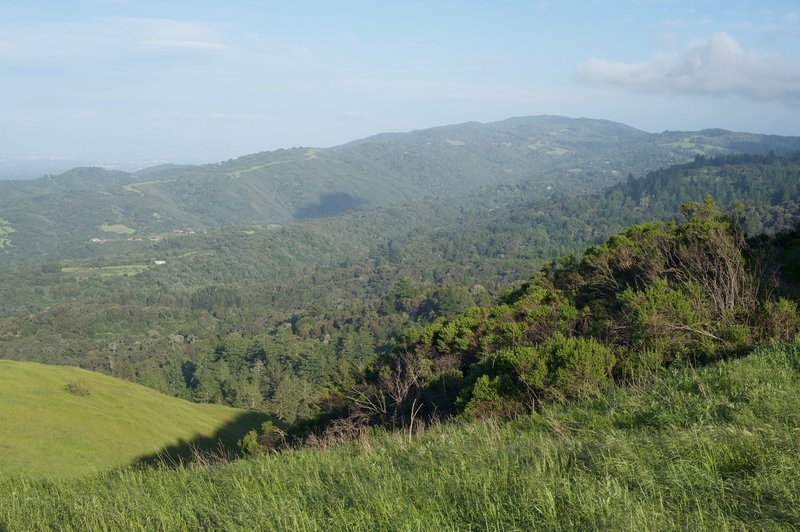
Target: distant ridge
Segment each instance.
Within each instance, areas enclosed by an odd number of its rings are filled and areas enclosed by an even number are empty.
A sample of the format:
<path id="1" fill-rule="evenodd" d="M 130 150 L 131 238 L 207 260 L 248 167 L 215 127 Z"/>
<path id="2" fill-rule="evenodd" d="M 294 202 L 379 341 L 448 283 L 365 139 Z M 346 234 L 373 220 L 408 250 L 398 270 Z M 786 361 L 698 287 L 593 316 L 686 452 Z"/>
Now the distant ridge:
<path id="1" fill-rule="evenodd" d="M 186 228 L 206 228 L 253 224 L 289 224 L 304 220 L 339 215 L 353 210 L 396 205 L 429 197 L 455 197 L 502 185 L 523 185 L 569 195 L 595 191 L 619 182 L 630 174 L 638 176 L 653 170 L 693 160 L 697 154 L 711 156 L 745 151 L 754 153 L 781 152 L 800 149 L 800 137 L 769 136 L 710 129 L 697 132 L 648 133 L 613 121 L 545 115 L 513 118 L 489 123 L 469 122 L 402 133 L 384 133 L 331 148 L 298 148 L 257 153 L 218 163 L 203 165 L 161 165 L 132 173 L 98 168 L 77 168 L 60 175 L 20 182 L 0 182 L 0 220 L 14 231 L 0 252 L 5 257 L 26 259 L 76 255 L 75 245 L 106 237 L 101 228 L 125 226 L 140 236 Z"/>

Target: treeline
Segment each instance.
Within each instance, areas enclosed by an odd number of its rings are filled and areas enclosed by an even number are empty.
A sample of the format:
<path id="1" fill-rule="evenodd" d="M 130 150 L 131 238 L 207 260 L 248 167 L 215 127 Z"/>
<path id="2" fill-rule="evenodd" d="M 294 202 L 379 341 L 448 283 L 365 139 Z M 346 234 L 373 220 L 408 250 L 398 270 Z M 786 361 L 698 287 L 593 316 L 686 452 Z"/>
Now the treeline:
<path id="1" fill-rule="evenodd" d="M 450 319 L 438 319 L 429 325 L 408 327 L 399 337 L 393 350 L 371 369 L 364 383 L 348 391 L 347 414 L 328 423 L 322 438 L 337 440 L 355 437 L 374 423 L 413 430 L 413 426 L 454 415 L 473 417 L 513 416 L 542 408 L 543 404 L 602 395 L 610 386 L 647 382 L 663 367 L 675 364 L 701 364 L 746 353 L 755 347 L 794 337 L 800 330 L 800 315 L 796 301 L 780 294 L 792 294 L 797 287 L 796 266 L 787 263 L 800 251 L 800 232 L 765 239 L 746 240 L 740 220 L 721 212 L 711 200 L 683 206 L 684 221 L 639 224 L 588 250 L 580 261 L 569 255 L 544 266 L 530 281 L 495 305 L 474 307 Z"/>

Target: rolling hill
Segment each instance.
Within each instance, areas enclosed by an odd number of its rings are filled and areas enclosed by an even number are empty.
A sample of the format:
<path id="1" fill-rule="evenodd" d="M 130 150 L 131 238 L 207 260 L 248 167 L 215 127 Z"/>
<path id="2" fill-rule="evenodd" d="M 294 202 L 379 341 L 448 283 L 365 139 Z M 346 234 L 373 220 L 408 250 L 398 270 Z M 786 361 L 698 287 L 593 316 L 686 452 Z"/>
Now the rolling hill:
<path id="1" fill-rule="evenodd" d="M 0 345 L 4 358 L 79 366 L 145 384 L 168 394 L 199 393 L 197 384 L 210 378 L 221 391 L 203 391 L 202 399 L 250 407 L 253 397 L 233 391 L 246 381 L 268 398 L 323 394 L 348 351 L 356 357 L 373 356 L 372 349 L 387 345 L 403 323 L 429 320 L 449 313 L 441 298 L 450 298 L 450 311 L 488 302 L 529 277 L 545 262 L 599 243 L 630 225 L 679 216 L 681 203 L 703 200 L 709 192 L 727 210 L 744 201 L 750 234 L 787 230 L 800 223 L 800 208 L 796 200 L 800 183 L 800 153 L 773 156 L 730 156 L 678 165 L 624 182 L 596 194 L 537 198 L 534 185 L 504 188 L 451 200 L 433 199 L 393 208 L 373 209 L 276 228 L 228 228 L 141 244 L 149 247 L 97 260 L 64 260 L 0 274 Z M 226 372 L 218 376 L 204 368 L 225 351 Z M 165 378 L 169 367 L 195 364 L 184 379 Z M 260 353 L 268 371 L 251 384 L 256 353 Z M 287 376 L 302 376 L 303 393 Z M 398 299 L 397 282 L 411 283 Z M 166 264 L 154 265 L 152 256 L 160 256 Z"/>
<path id="2" fill-rule="evenodd" d="M 516 118 L 485 124 L 473 122 L 406 133 L 383 134 L 332 148 L 298 148 L 258 153 L 218 163 L 199 166 L 164 165 L 132 173 L 80 167 L 58 176 L 46 176 L 34 181 L 0 181 L 0 225 L 15 232 L 6 236 L 0 253 L 9 259 L 74 255 L 75 246 L 92 238 L 120 239 L 120 229 L 128 236 L 143 237 L 180 228 L 203 228 L 249 224 L 285 224 L 367 208 L 400 204 L 430 196 L 450 198 L 497 185 L 528 183 L 542 196 L 555 192 L 571 194 L 596 190 L 617 183 L 629 174 L 638 174 L 690 160 L 697 154 L 718 155 L 745 150 L 755 153 L 800 149 L 800 138 L 759 135 L 715 130 L 650 134 L 621 124 L 600 120 L 542 116 Z"/>
<path id="3" fill-rule="evenodd" d="M 67 477 L 108 470 L 142 461 L 156 460 L 160 453 L 169 453 L 174 459 L 186 452 L 190 443 L 202 448 L 216 448 L 218 440 L 230 447 L 250 429 L 267 419 L 262 415 L 217 405 L 196 404 L 164 395 L 139 385 L 72 367 L 54 367 L 31 363 L 0 360 L 0 476 L 21 473 L 37 477 Z"/>

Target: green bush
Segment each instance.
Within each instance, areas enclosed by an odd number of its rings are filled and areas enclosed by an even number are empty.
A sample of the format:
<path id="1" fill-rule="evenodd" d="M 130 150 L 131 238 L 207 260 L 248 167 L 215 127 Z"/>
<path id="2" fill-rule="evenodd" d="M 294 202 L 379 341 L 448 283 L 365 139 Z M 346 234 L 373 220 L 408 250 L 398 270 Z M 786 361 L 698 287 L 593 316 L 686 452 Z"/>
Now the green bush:
<path id="1" fill-rule="evenodd" d="M 556 392 L 567 398 L 581 398 L 597 394 L 606 390 L 610 384 L 611 371 L 617 359 L 610 350 L 592 338 L 566 338 L 560 335 L 556 335 L 541 347 L 547 356 L 549 373 L 548 377 Z"/>
<path id="2" fill-rule="evenodd" d="M 509 418 L 523 411 L 523 406 L 520 402 L 518 391 L 509 376 L 504 374 L 491 378 L 487 375 L 480 375 L 464 398 L 459 401 L 465 405 L 463 409 L 463 415 L 472 418 L 481 418 L 500 417 Z"/>
<path id="3" fill-rule="evenodd" d="M 545 386 L 547 375 L 547 368 L 545 359 L 539 350 L 530 346 L 524 346 L 514 349 L 503 349 L 499 351 L 497 355 L 499 359 L 510 366 L 513 370 L 518 380 L 530 390 L 540 390 Z"/>
<path id="4" fill-rule="evenodd" d="M 277 444 L 276 439 L 276 430 L 270 420 L 262 424 L 260 432 L 254 429 L 249 431 L 242 439 L 237 442 L 238 446 L 246 456 L 253 457 L 260 456 L 271 450 L 275 449 Z"/>
<path id="5" fill-rule="evenodd" d="M 664 364 L 690 357 L 711 357 L 716 346 L 713 340 L 717 337 L 711 313 L 699 287 L 691 283 L 673 288 L 666 279 L 656 279 L 644 290 L 627 289 L 616 298 L 621 305 L 621 311 L 617 317 L 619 328 L 627 334 L 630 345 L 639 350 L 651 350 L 660 353 Z"/>

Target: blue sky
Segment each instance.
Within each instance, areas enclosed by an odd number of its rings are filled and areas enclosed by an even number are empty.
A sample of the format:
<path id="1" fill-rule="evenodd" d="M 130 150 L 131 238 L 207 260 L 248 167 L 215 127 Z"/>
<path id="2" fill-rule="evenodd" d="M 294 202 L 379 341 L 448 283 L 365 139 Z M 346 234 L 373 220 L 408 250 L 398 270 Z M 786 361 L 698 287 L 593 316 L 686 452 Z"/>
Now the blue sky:
<path id="1" fill-rule="evenodd" d="M 74 157 L 86 160 L 168 160 L 176 162 L 208 162 L 281 147 L 334 145 L 379 132 L 408 130 L 472 120 L 491 121 L 519 115 L 550 114 L 610 119 L 650 131 L 714 127 L 767 133 L 800 135 L 800 6 L 793 2 L 643 0 L 590 2 L 550 1 L 318 1 L 314 2 L 82 0 L 21 2 L 0 0 L 0 156 Z"/>

